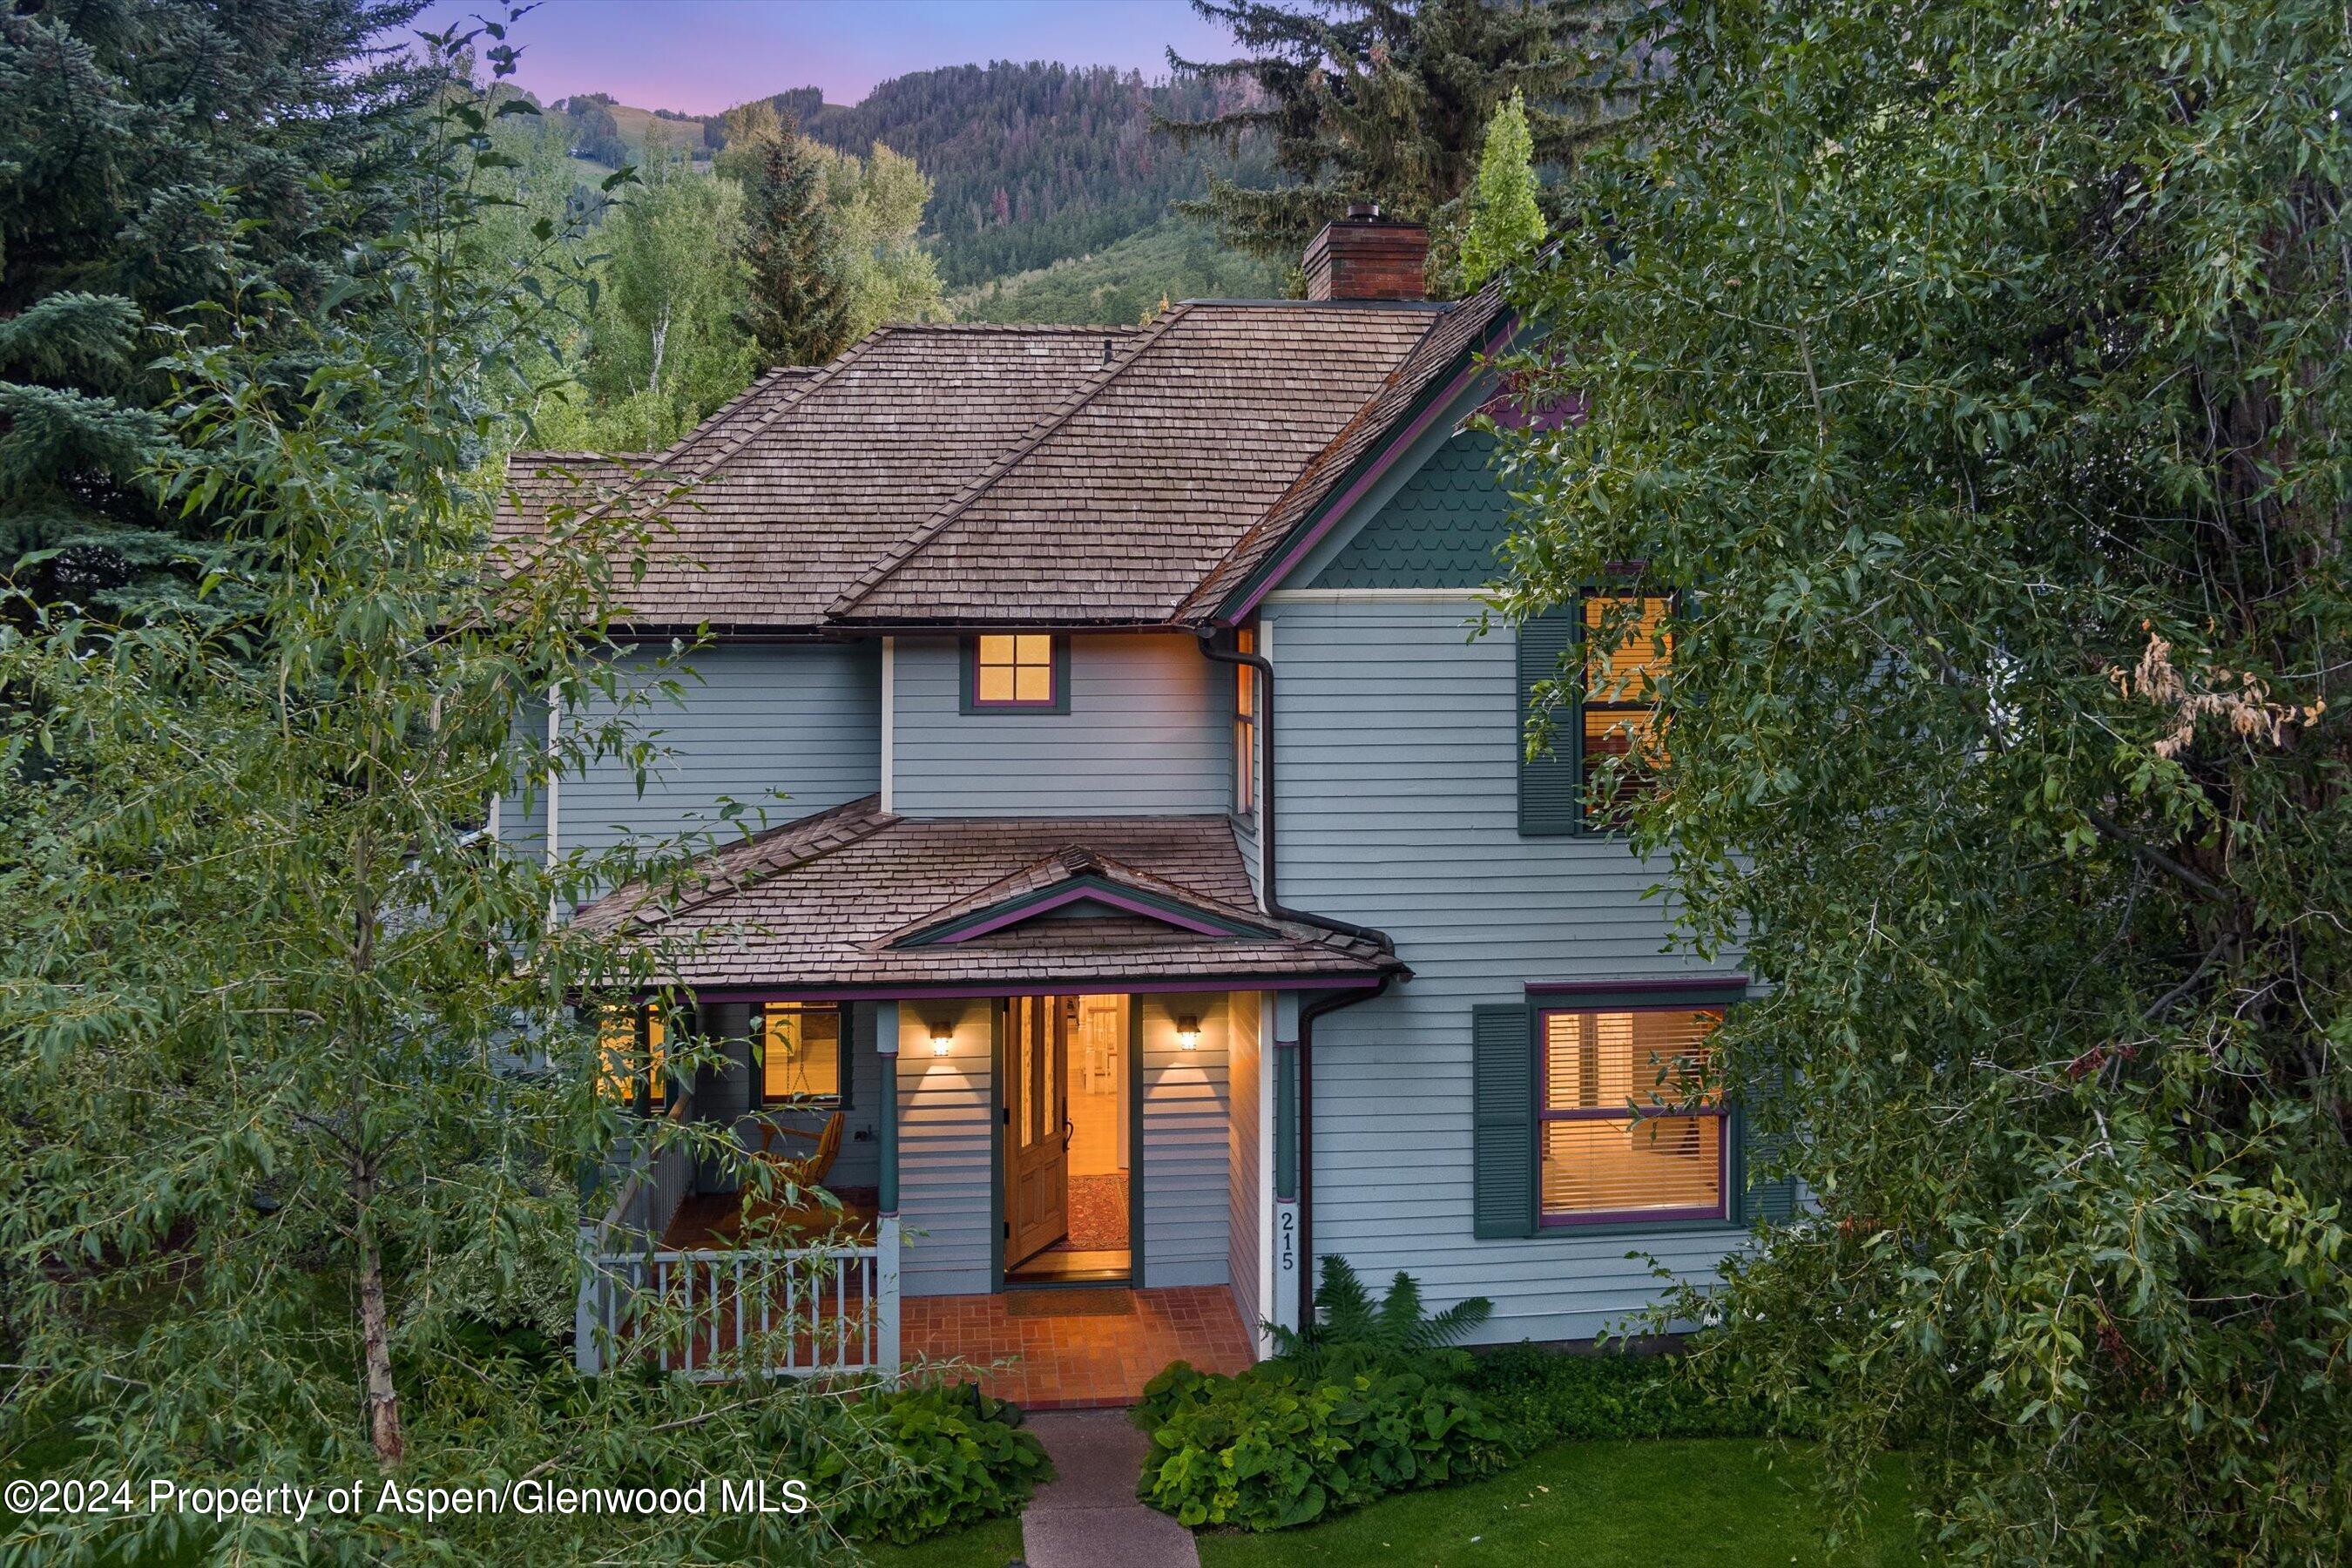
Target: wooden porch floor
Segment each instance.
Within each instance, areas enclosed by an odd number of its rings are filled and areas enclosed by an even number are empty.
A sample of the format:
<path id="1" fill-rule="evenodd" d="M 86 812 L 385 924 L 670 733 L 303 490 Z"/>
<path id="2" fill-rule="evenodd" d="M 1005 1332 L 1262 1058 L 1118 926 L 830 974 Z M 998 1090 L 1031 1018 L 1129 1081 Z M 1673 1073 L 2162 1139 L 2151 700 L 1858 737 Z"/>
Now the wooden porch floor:
<path id="1" fill-rule="evenodd" d="M 1144 1289 L 1024 1289 L 995 1295 L 905 1297 L 901 1302 L 901 1348 L 906 1358 L 960 1359 L 973 1364 L 983 1391 L 1034 1410 L 1124 1406 L 1137 1402 L 1146 1383 L 1178 1358 L 1204 1372 L 1236 1373 L 1252 1363 L 1252 1344 L 1228 1289 L 1221 1286 Z M 1010 1363 L 1003 1368 L 986 1367 L 1000 1359 Z"/>

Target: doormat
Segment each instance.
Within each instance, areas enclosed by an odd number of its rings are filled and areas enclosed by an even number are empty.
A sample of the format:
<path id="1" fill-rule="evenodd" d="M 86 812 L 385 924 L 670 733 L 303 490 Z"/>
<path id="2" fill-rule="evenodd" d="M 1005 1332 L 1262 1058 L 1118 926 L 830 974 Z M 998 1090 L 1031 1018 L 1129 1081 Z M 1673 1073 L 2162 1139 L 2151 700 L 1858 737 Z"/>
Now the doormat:
<path id="1" fill-rule="evenodd" d="M 1067 1236 L 1065 1245 L 1072 1250 L 1115 1250 L 1129 1247 L 1129 1204 L 1128 1181 L 1125 1173 L 1072 1175 L 1067 1178 Z"/>
<path id="2" fill-rule="evenodd" d="M 1025 1289 L 1005 1292 L 1005 1310 L 1010 1317 L 1066 1317 L 1133 1316 L 1136 1310 L 1132 1291 L 1121 1289 Z"/>

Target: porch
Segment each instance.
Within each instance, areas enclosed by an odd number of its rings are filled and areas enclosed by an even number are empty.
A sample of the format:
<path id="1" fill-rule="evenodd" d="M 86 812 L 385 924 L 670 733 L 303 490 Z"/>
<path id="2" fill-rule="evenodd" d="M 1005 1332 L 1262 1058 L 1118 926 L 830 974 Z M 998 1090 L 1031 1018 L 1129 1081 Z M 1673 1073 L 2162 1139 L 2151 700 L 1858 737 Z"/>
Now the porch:
<path id="1" fill-rule="evenodd" d="M 1249 872 L 1226 818 L 902 819 L 862 802 L 790 825 L 714 858 L 708 887 L 656 911 L 629 889 L 582 912 L 582 921 L 659 925 L 692 954 L 669 978 L 693 995 L 694 1072 L 644 1023 L 628 1075 L 642 1108 L 680 1121 L 688 1156 L 662 1156 L 642 1173 L 645 1197 L 589 1249 L 603 1260 L 582 1311 L 582 1364 L 656 1345 L 673 1370 L 727 1376 L 729 1354 L 788 1306 L 851 1321 L 776 1336 L 763 1370 L 803 1374 L 895 1367 L 908 1355 L 1017 1363 L 981 1374 L 1028 1402 L 1089 1404 L 1129 1399 L 1170 1360 L 1245 1365 L 1261 1320 L 1282 1312 L 1276 1279 L 1296 1271 L 1286 1171 L 1276 1152 L 1292 1068 L 1276 1037 L 1299 993 L 1367 991 L 1401 971 L 1391 952 L 1367 934 L 1257 910 Z M 844 1200 L 777 1213 L 778 1182 Z M 704 1317 L 678 1323 L 689 1295 Z"/>

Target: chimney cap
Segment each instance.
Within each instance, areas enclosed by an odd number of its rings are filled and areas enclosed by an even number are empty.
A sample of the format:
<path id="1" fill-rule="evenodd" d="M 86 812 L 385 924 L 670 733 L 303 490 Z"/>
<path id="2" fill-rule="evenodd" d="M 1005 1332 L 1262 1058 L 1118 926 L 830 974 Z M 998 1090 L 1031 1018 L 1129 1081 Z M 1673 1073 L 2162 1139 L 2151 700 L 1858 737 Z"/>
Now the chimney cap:
<path id="1" fill-rule="evenodd" d="M 1376 202 L 1356 201 L 1349 204 L 1346 216 L 1349 220 L 1380 219 L 1382 216 L 1380 205 Z"/>

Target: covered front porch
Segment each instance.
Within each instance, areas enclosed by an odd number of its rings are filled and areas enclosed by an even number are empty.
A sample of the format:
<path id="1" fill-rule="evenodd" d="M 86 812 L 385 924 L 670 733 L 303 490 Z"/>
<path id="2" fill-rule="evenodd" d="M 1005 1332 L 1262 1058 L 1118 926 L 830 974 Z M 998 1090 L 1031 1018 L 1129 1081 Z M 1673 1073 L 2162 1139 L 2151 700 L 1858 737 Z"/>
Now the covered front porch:
<path id="1" fill-rule="evenodd" d="M 655 1157 L 594 1237 L 580 1321 L 583 1367 L 640 1352 L 695 1375 L 727 1375 L 760 1343 L 764 1372 L 814 1375 L 954 1358 L 1005 1395 L 1045 1405 L 1127 1402 L 1171 1359 L 1230 1369 L 1254 1359 L 1282 1242 L 1276 1219 L 1277 1022 L 1307 994 L 1365 992 L 1395 970 L 1393 956 L 1361 935 L 1258 911 L 1229 823 L 1219 817 L 904 822 L 866 804 L 779 830 L 714 866 L 709 892 L 652 914 L 623 895 L 582 917 L 702 923 L 706 960 L 677 980 L 694 994 L 693 1032 L 706 1043 L 689 1083 L 673 1072 L 654 1110 L 701 1132 L 699 1155 Z"/>

